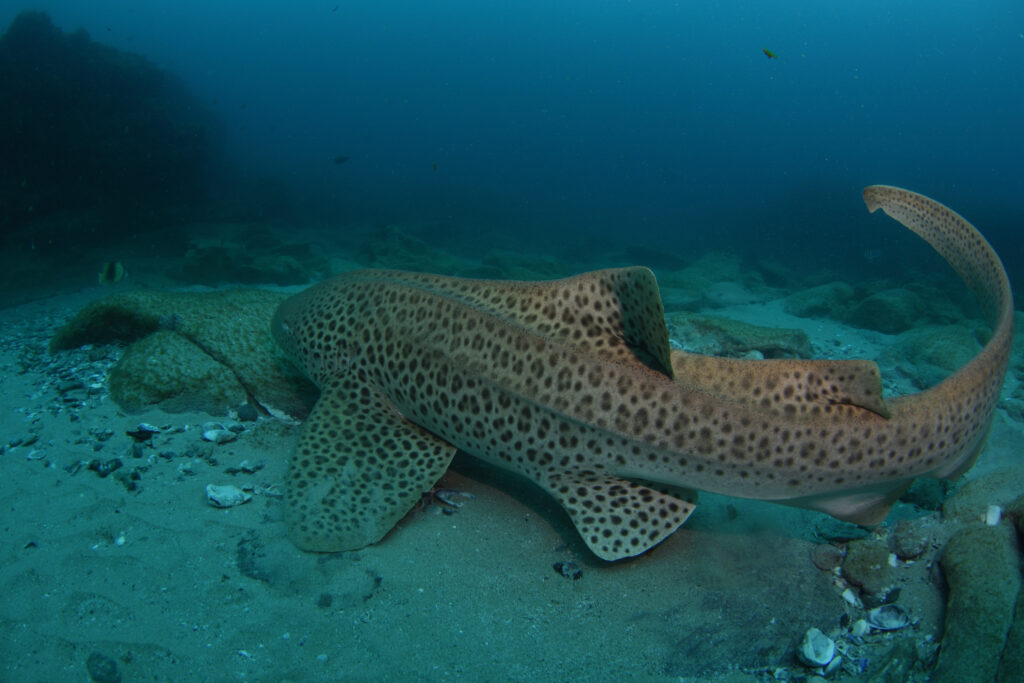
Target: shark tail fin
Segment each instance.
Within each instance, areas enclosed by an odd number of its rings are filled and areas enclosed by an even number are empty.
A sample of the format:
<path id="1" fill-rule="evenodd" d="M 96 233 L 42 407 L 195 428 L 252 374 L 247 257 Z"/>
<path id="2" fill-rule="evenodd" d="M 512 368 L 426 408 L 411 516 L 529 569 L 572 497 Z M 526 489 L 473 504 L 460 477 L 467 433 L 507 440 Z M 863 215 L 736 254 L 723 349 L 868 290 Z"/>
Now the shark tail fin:
<path id="1" fill-rule="evenodd" d="M 863 197 L 870 212 L 880 209 L 928 242 L 954 269 L 978 298 L 993 329 L 992 335 L 982 350 L 965 366 L 936 386 L 918 394 L 897 398 L 891 402 L 893 416 L 900 414 L 912 422 L 946 422 L 946 429 L 954 428 L 961 444 L 956 453 L 920 475 L 938 478 L 957 478 L 973 465 L 984 445 L 1004 380 L 1012 344 L 1014 317 L 1012 293 L 1006 272 L 996 252 L 975 227 L 957 213 L 930 198 L 896 187 L 876 185 L 864 188 Z"/>

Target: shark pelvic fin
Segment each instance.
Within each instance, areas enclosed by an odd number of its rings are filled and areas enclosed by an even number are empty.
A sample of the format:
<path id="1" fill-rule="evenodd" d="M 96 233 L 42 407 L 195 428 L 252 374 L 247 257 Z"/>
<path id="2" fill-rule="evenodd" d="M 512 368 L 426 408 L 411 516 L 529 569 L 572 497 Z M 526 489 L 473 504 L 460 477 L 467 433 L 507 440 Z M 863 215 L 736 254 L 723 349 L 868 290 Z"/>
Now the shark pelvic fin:
<path id="1" fill-rule="evenodd" d="M 569 514 L 572 521 L 590 550 L 601 559 L 612 561 L 640 554 L 662 541 L 684 523 L 695 508 L 694 504 L 643 485 L 609 475 L 596 473 L 566 472 L 547 476 L 544 485 Z"/>

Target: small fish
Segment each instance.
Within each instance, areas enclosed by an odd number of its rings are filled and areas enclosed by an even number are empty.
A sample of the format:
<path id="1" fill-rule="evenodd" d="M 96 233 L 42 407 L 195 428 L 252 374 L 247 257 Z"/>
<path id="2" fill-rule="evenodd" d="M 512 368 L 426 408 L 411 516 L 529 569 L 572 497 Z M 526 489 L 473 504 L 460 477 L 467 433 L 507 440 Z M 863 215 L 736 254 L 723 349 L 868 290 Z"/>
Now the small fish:
<path id="1" fill-rule="evenodd" d="M 432 166 L 433 170 L 436 171 L 438 170 L 438 166 L 437 163 L 433 163 Z"/>
<path id="2" fill-rule="evenodd" d="M 333 164 L 338 165 L 345 163 L 350 158 L 347 156 L 339 155 L 333 158 Z"/>
<path id="3" fill-rule="evenodd" d="M 124 280 L 127 276 L 127 272 L 123 264 L 119 261 L 110 261 L 103 264 L 98 275 L 98 281 L 101 285 L 110 286 L 114 285 Z"/>
<path id="4" fill-rule="evenodd" d="M 334 12 L 335 12 L 339 9 L 340 5 L 338 5 L 336 4 L 331 11 Z"/>
<path id="5" fill-rule="evenodd" d="M 766 57 L 770 59 L 777 59 L 778 57 L 775 53 L 771 51 L 767 48 L 763 47 L 762 50 Z"/>

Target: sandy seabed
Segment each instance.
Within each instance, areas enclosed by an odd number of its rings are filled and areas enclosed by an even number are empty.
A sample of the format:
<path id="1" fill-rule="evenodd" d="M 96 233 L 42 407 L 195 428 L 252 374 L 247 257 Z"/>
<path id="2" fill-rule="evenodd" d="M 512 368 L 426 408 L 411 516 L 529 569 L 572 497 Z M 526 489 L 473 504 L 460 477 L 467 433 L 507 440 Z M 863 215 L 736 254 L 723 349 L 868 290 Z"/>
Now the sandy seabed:
<path id="1" fill-rule="evenodd" d="M 850 668 L 883 658 L 900 638 L 932 651 L 941 634 L 943 590 L 927 556 L 897 568 L 904 606 L 913 622 L 904 632 L 874 633 L 858 643 L 844 638 L 864 610 L 844 602 L 842 581 L 811 563 L 812 549 L 850 529 L 817 513 L 707 495 L 688 524 L 649 554 L 609 565 L 590 556 L 559 506 L 532 485 L 460 457 L 441 485 L 467 494 L 457 510 L 432 503 L 412 512 L 380 544 L 355 552 L 321 555 L 301 552 L 290 543 L 282 519 L 282 491 L 288 457 L 298 437 L 300 425 L 270 418 L 241 424 L 237 440 L 216 446 L 201 439 L 202 424 L 214 419 L 231 426 L 235 421 L 203 414 L 123 413 L 107 396 L 103 380 L 118 351 L 91 348 L 50 356 L 45 347 L 55 328 L 99 291 L 29 302 L 0 312 L 0 445 L 0 507 L 3 511 L 0 571 L 0 679 L 12 681 L 114 680 L 132 681 L 489 680 L 597 681 L 618 679 L 708 681 L 799 680 L 810 672 L 795 659 L 795 649 L 810 626 L 832 634 L 848 648 L 848 664 L 833 680 L 850 679 Z M 979 468 L 1010 457 L 1020 429 L 1000 414 Z M 250 502 L 222 510 L 207 504 L 206 485 L 234 485 L 252 494 Z M 138 442 L 127 433 L 144 421 L 161 429 L 150 441 Z M 891 520 L 939 516 L 900 503 Z M 103 466 L 115 458 L 124 465 L 107 475 Z"/>

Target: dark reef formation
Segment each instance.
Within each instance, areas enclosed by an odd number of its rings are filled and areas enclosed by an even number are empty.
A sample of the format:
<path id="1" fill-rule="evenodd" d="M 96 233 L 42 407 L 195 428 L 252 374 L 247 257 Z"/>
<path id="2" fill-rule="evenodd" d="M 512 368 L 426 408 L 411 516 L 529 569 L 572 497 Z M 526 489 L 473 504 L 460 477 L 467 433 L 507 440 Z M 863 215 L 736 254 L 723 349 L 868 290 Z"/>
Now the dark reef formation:
<path id="1" fill-rule="evenodd" d="M 4 133 L 0 138 L 0 226 L 6 243 L 13 239 L 20 246 L 30 239 L 35 249 L 93 229 L 101 237 L 116 237 L 119 227 L 141 220 L 153 225 L 205 200 L 222 141 L 221 125 L 186 89 L 178 79 L 140 56 L 97 43 L 83 30 L 65 34 L 42 12 L 20 13 L 0 39 L 0 126 Z"/>

